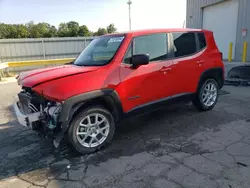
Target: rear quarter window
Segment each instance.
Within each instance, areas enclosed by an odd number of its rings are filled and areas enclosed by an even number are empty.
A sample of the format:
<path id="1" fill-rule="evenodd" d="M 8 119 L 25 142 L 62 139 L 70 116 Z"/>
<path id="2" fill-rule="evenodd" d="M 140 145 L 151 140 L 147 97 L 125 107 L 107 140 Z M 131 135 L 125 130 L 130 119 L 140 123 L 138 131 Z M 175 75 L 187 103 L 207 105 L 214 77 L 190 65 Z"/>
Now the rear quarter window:
<path id="1" fill-rule="evenodd" d="M 195 33 L 193 32 L 179 32 L 177 33 L 172 33 L 173 37 L 174 53 L 175 57 L 179 57 L 191 55 L 195 53 L 196 53 L 197 49 L 195 37 Z"/>
<path id="2" fill-rule="evenodd" d="M 199 47 L 200 50 L 205 48 L 206 46 L 206 41 L 204 33 L 198 33 Z"/>

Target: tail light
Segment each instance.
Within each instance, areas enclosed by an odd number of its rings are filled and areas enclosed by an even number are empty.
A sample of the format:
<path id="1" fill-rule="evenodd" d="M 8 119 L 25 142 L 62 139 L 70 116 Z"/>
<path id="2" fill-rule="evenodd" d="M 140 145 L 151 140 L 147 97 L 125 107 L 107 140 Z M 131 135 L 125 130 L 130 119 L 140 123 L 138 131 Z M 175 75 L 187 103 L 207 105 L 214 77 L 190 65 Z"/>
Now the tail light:
<path id="1" fill-rule="evenodd" d="M 223 59 L 223 54 L 224 53 L 220 52 L 221 58 L 222 61 Z"/>

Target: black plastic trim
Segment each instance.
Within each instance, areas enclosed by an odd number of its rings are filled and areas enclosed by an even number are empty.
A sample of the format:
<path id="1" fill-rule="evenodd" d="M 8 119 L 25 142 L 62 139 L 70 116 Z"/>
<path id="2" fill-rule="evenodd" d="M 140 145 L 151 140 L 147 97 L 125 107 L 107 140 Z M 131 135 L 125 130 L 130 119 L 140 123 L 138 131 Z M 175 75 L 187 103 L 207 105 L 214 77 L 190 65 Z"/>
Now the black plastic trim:
<path id="1" fill-rule="evenodd" d="M 165 107 L 169 105 L 175 104 L 181 102 L 187 102 L 192 100 L 195 94 L 196 93 L 181 93 L 176 95 L 169 97 L 171 96 L 154 101 L 138 106 L 134 108 L 125 114 L 125 116 L 130 116 L 147 112 L 152 111 Z"/>
<path id="2" fill-rule="evenodd" d="M 218 83 L 220 90 L 223 87 L 224 83 L 224 76 L 223 69 L 220 67 L 215 67 L 217 68 L 212 68 L 205 71 L 201 74 L 201 75 L 197 89 L 198 90 L 201 86 L 206 78 L 211 78 L 215 79 Z"/>
<path id="3" fill-rule="evenodd" d="M 207 43 L 206 34 L 205 36 L 204 32 L 195 32 L 196 34 L 196 39 L 197 37 L 196 41 L 197 39 L 198 48 L 198 52 L 203 50 L 203 49 L 207 48 Z M 203 34 L 203 35 L 205 39 L 206 44 L 205 47 L 201 48 L 200 39 L 199 38 L 199 34 Z"/>
<path id="4" fill-rule="evenodd" d="M 117 115 L 119 115 L 120 116 L 123 112 L 119 97 L 115 90 L 111 89 L 103 89 L 101 90 L 97 90 L 86 93 L 80 94 L 72 97 L 66 100 L 62 105 L 62 109 L 60 113 L 59 120 L 59 122 L 64 123 L 62 124 L 69 122 L 71 117 L 72 117 L 72 113 L 76 112 L 75 111 L 74 108 L 76 105 L 78 109 L 79 107 L 78 103 L 79 104 L 82 104 L 87 101 L 101 97 L 111 97 L 114 103 L 114 107 L 116 110 Z"/>
<path id="5" fill-rule="evenodd" d="M 129 97 L 128 100 L 134 100 L 140 98 L 140 96 L 138 94 L 137 96 Z"/>
<path id="6" fill-rule="evenodd" d="M 196 48 L 196 52 L 200 51 L 200 44 L 198 36 L 198 33 L 197 32 L 193 33 L 195 34 L 195 38 Z"/>

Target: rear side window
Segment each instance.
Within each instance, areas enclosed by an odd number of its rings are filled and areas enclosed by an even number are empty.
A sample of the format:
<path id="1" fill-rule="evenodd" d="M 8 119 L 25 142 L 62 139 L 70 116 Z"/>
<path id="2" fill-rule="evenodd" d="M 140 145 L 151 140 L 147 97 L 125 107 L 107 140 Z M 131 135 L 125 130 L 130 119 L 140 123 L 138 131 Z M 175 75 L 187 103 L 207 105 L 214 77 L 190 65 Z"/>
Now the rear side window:
<path id="1" fill-rule="evenodd" d="M 206 41 L 204 33 L 198 33 L 199 47 L 200 50 L 206 47 Z"/>
<path id="2" fill-rule="evenodd" d="M 171 33 L 173 34 L 173 38 L 174 50 L 175 57 L 179 57 L 186 56 L 194 54 L 197 50 L 196 46 L 195 33 L 191 32 L 187 32 L 183 33 L 181 32 L 177 32 L 179 33 Z"/>

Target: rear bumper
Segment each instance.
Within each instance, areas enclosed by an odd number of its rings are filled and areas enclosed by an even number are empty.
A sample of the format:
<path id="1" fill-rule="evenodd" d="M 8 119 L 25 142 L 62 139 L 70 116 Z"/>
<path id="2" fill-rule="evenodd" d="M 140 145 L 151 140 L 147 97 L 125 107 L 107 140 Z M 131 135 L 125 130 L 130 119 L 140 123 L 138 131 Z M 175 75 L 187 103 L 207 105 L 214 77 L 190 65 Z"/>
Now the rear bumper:
<path id="1" fill-rule="evenodd" d="M 18 104 L 18 102 L 14 104 L 14 110 L 19 123 L 24 126 L 26 127 L 30 127 L 31 126 L 33 122 L 39 121 L 41 115 L 40 112 L 33 113 L 29 114 L 24 114 L 22 113 Z"/>

